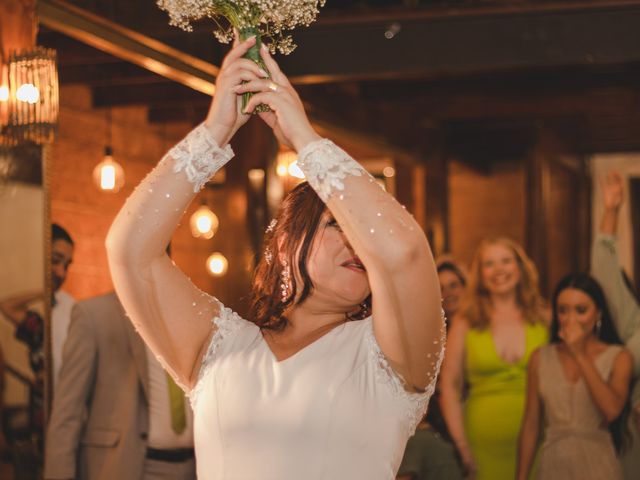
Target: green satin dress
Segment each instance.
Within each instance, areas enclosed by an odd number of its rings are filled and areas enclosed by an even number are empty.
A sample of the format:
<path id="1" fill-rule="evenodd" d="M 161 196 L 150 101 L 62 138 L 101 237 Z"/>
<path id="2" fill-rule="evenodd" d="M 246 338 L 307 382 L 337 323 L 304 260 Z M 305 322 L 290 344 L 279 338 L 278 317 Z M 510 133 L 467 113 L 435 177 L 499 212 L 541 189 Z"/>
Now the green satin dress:
<path id="1" fill-rule="evenodd" d="M 533 324 L 527 323 L 525 327 L 526 350 L 524 357 L 514 364 L 507 363 L 498 355 L 490 329 L 470 329 L 465 336 L 465 361 L 466 377 L 469 385 L 468 396 L 465 403 L 465 425 L 467 437 L 477 464 L 477 480 L 513 480 L 516 471 L 517 442 L 525 405 L 527 365 L 532 352 L 548 342 L 547 327 L 539 323 Z"/>

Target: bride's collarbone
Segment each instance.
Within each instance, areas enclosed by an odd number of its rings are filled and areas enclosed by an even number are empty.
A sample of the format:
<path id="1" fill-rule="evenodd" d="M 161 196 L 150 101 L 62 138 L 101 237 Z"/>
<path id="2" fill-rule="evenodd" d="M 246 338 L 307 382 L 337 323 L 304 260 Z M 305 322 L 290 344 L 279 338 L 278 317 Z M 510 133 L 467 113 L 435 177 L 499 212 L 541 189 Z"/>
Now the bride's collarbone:
<path id="1" fill-rule="evenodd" d="M 338 326 L 332 324 L 313 329 L 295 332 L 290 329 L 285 328 L 284 330 L 279 332 L 268 330 L 263 331 L 263 337 L 268 346 L 276 358 L 280 360 L 290 357 L 314 343 Z"/>

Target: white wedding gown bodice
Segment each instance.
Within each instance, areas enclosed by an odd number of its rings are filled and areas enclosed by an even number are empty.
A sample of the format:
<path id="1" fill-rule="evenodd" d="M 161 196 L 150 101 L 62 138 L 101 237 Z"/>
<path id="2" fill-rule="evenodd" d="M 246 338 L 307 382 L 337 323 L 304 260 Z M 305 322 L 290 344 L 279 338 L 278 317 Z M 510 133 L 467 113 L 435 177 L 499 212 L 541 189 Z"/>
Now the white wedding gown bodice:
<path id="1" fill-rule="evenodd" d="M 348 322 L 336 328 L 286 360 L 277 361 L 257 326 L 225 308 L 214 298 L 200 291 L 165 253 L 176 226 L 197 191 L 234 155 L 229 146 L 220 147 L 205 124 L 198 126 L 170 150 L 130 196 L 114 221 L 107 239 L 109 264 L 116 291 L 135 327 L 173 379 L 190 395 L 193 409 L 198 480 L 393 480 L 407 441 L 424 413 L 435 385 L 444 350 L 444 320 L 440 316 L 440 290 L 428 242 L 416 220 L 350 156 L 327 139 L 314 141 L 300 150 L 298 163 L 309 183 L 337 221 L 341 233 L 365 265 L 372 298 L 380 299 L 373 305 L 374 318 Z M 406 377 L 403 381 L 391 368 L 379 345 Z M 208 337 L 212 339 L 201 361 L 200 354 Z M 408 393 L 405 383 L 412 392 L 427 386 L 422 393 Z M 194 384 L 193 372 L 199 372 Z"/>
<path id="2" fill-rule="evenodd" d="M 218 328 L 203 360 L 198 381 L 190 395 L 194 413 L 196 457 L 199 480 L 279 480 L 346 479 L 389 480 L 395 477 L 407 441 L 425 411 L 432 387 L 422 394 L 409 393 L 404 390 L 398 377 L 390 370 L 375 341 L 371 318 L 348 322 L 336 328 L 287 359 L 278 361 L 266 343 L 259 327 L 224 308 L 220 317 L 214 320 Z"/>

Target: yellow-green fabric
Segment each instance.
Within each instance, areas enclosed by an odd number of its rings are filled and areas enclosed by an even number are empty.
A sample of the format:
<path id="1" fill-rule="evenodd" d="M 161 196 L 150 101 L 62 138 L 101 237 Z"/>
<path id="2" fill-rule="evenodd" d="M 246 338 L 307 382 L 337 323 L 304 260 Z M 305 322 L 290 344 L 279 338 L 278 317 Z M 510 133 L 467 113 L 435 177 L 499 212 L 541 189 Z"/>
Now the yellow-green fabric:
<path id="1" fill-rule="evenodd" d="M 468 396 L 465 402 L 465 426 L 468 440 L 477 463 L 477 480 L 509 480 L 515 478 L 517 449 L 517 440 L 525 405 L 527 366 L 531 353 L 548 342 L 548 331 L 544 325 L 527 323 L 525 327 L 526 350 L 524 357 L 512 365 L 499 358 L 490 329 L 471 329 L 467 332 L 465 340 L 465 364 L 466 376 L 469 386 Z"/>
<path id="2" fill-rule="evenodd" d="M 184 393 L 177 385 L 169 374 L 167 374 L 167 382 L 169 395 L 172 430 L 177 434 L 182 433 L 186 427 L 186 415 L 185 408 Z"/>

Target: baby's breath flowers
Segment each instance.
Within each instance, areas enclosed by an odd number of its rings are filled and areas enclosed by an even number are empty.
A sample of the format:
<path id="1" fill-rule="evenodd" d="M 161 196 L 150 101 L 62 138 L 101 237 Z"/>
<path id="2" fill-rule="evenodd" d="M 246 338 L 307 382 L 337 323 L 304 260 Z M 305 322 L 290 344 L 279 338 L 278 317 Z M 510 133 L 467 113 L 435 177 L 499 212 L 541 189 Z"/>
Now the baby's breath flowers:
<path id="1" fill-rule="evenodd" d="M 217 39 L 226 44 L 233 39 L 234 30 L 238 30 L 242 41 L 254 35 L 258 38 L 256 44 L 245 56 L 255 61 L 267 72 L 259 54 L 262 36 L 270 39 L 268 46 L 272 54 L 277 50 L 283 54 L 290 54 L 296 46 L 289 32 L 299 26 L 308 26 L 316 19 L 320 7 L 324 6 L 326 0 L 157 0 L 158 6 L 169 14 L 170 24 L 192 32 L 191 22 L 206 18 L 212 19 L 216 25 L 214 33 Z M 243 109 L 251 95 L 247 93 L 243 99 Z"/>

